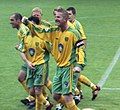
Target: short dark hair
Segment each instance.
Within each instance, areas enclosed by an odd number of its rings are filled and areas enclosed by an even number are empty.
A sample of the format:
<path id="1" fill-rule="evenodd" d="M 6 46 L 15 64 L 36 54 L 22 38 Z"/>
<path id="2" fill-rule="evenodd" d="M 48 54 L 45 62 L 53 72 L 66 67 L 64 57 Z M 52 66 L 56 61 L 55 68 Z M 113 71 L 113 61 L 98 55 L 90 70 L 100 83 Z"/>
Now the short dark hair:
<path id="1" fill-rule="evenodd" d="M 14 16 L 17 21 L 19 18 L 20 22 L 22 19 L 22 15 L 19 13 L 13 13 Z"/>
<path id="2" fill-rule="evenodd" d="M 70 11 L 72 11 L 73 15 L 77 14 L 76 13 L 76 9 L 73 7 L 69 7 L 65 10 Z"/>
<path id="3" fill-rule="evenodd" d="M 33 21 L 34 22 L 38 25 L 40 24 L 40 22 L 39 18 L 32 16 L 31 15 L 28 19 L 29 21 Z"/>

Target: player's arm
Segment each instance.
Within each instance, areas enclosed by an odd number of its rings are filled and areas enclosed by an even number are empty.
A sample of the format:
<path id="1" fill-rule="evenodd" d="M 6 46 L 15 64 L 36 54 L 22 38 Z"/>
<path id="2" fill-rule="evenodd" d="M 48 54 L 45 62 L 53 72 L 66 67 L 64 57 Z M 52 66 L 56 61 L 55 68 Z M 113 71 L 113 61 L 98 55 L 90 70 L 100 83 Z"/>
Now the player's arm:
<path id="1" fill-rule="evenodd" d="M 31 28 L 35 25 L 30 21 L 29 21 L 27 17 L 24 16 L 22 19 L 22 23 L 28 27 L 32 32 L 33 30 L 33 28 Z"/>
<path id="2" fill-rule="evenodd" d="M 27 59 L 25 54 L 26 50 L 24 40 L 25 40 L 25 36 L 24 39 L 22 39 L 20 43 L 15 47 L 17 51 L 18 50 L 20 53 L 20 55 L 23 61 L 27 64 L 29 68 L 34 69 L 34 67 L 31 62 Z"/>
<path id="3" fill-rule="evenodd" d="M 26 57 L 25 53 L 21 52 L 20 51 L 20 55 L 23 61 L 27 64 L 30 69 L 34 69 L 34 65 L 32 64 L 33 63 L 29 61 Z"/>
<path id="4" fill-rule="evenodd" d="M 83 66 L 80 61 L 81 61 L 80 58 L 81 58 L 80 55 L 81 55 L 80 51 L 81 49 L 84 45 L 84 44 L 83 40 L 80 39 L 80 35 L 78 31 L 76 31 L 74 37 L 74 44 L 76 51 L 76 56 L 77 64 L 74 68 L 74 71 L 77 72 L 81 72 L 82 69 L 83 71 Z"/>
<path id="5" fill-rule="evenodd" d="M 82 25 L 80 23 L 79 30 L 81 37 L 82 41 L 83 39 L 84 44 L 84 48 L 86 48 L 87 43 L 87 39 Z"/>

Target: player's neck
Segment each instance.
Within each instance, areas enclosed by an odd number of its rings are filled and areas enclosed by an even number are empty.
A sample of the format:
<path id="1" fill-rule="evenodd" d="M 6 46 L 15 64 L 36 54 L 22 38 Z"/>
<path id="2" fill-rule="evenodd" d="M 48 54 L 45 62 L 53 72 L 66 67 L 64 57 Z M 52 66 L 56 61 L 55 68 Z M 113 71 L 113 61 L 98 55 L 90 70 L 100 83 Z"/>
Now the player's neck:
<path id="1" fill-rule="evenodd" d="M 63 32 L 68 29 L 69 26 L 67 24 L 66 22 L 66 24 L 60 27 L 61 31 Z"/>
<path id="2" fill-rule="evenodd" d="M 70 22 L 73 23 L 74 23 L 75 19 L 74 19 Z"/>

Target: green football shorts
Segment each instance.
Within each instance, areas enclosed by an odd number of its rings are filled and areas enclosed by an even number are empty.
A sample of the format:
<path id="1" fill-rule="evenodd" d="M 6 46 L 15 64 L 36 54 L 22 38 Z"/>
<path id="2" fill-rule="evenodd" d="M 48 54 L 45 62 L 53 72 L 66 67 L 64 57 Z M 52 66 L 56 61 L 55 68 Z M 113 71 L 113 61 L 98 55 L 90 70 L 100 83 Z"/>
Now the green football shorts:
<path id="1" fill-rule="evenodd" d="M 43 64 L 37 65 L 36 65 L 34 70 L 27 68 L 27 75 L 26 82 L 28 87 L 31 88 L 37 86 L 44 85 L 46 82 L 48 78 L 48 72 L 49 74 L 48 66 L 48 62 Z"/>
<path id="2" fill-rule="evenodd" d="M 73 64 L 72 66 L 64 67 L 57 67 L 56 73 L 54 77 L 53 78 L 52 92 L 54 93 L 61 94 L 66 95 L 64 94 L 74 93 L 75 88 L 78 80 L 78 77 L 81 75 L 78 73 L 73 73 Z"/>
<path id="3" fill-rule="evenodd" d="M 21 67 L 21 71 L 22 69 L 25 73 L 26 75 L 27 73 L 27 64 L 25 62 Z"/>

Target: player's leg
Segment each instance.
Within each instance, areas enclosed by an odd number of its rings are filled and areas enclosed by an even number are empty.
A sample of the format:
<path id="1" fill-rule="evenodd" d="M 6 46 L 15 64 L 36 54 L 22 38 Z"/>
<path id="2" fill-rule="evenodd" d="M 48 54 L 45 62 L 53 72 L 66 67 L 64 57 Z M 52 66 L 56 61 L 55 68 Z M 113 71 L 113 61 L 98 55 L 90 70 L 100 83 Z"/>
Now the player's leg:
<path id="1" fill-rule="evenodd" d="M 46 71 L 47 77 L 45 85 L 47 87 L 51 94 L 52 94 L 52 82 L 49 77 L 50 76 L 49 69 L 49 62 L 46 62 Z"/>
<path id="2" fill-rule="evenodd" d="M 83 94 L 81 86 L 81 82 L 79 80 L 77 83 L 77 89 L 75 91 L 75 95 L 78 95 L 79 94 L 81 99 L 83 99 Z"/>
<path id="3" fill-rule="evenodd" d="M 92 81 L 85 76 L 84 75 L 80 75 L 80 78 L 79 76 L 78 81 L 86 85 L 92 89 L 92 95 L 93 93 L 92 98 L 93 101 L 97 96 L 99 91 L 100 91 L 100 87 L 93 83 L 92 82 Z"/>
<path id="4" fill-rule="evenodd" d="M 22 85 L 25 91 L 29 94 L 29 90 L 26 84 L 27 68 L 27 65 L 25 64 L 23 65 L 22 66 L 18 76 L 18 80 Z M 21 100 L 22 103 L 26 105 L 29 105 L 29 102 L 34 101 L 36 99 L 32 96 L 30 95 L 24 99 Z"/>
<path id="5" fill-rule="evenodd" d="M 26 75 L 27 75 L 26 71 L 25 71 L 22 69 L 21 69 L 18 76 L 18 80 L 22 85 L 26 92 L 29 93 L 28 87 L 26 85 Z"/>
<path id="6" fill-rule="evenodd" d="M 67 67 L 63 69 L 61 69 L 65 71 L 61 74 L 63 74 L 62 85 L 62 92 L 64 95 L 65 104 L 67 109 L 70 110 L 78 110 L 79 109 L 76 105 L 74 99 L 73 101 L 73 96 L 76 86 L 78 80 L 79 74 L 78 72 L 73 72 L 73 66 L 69 66 L 71 67 Z"/>
<path id="7" fill-rule="evenodd" d="M 62 93 L 62 76 L 61 71 L 59 67 L 57 67 L 57 69 L 56 73 L 53 78 L 52 88 L 53 98 L 57 103 L 56 106 L 56 110 L 62 110 L 61 105 L 60 107 L 61 104 L 65 106 L 64 96 L 63 98 Z"/>
<path id="8" fill-rule="evenodd" d="M 46 86 L 49 90 L 52 95 L 52 82 L 49 78 L 49 76 L 46 84 L 45 83 Z"/>
<path id="9" fill-rule="evenodd" d="M 46 67 L 47 63 L 39 65 L 36 66 L 35 76 L 36 74 L 34 82 L 35 89 L 36 99 L 36 110 L 42 109 L 41 108 L 43 104 L 46 106 L 46 110 L 52 110 L 50 109 L 54 106 L 47 100 L 46 99 L 46 98 L 43 94 L 43 90 L 45 89 L 44 86 L 48 77 Z"/>

